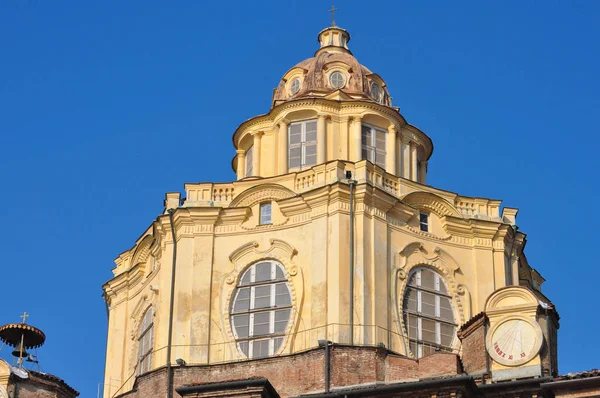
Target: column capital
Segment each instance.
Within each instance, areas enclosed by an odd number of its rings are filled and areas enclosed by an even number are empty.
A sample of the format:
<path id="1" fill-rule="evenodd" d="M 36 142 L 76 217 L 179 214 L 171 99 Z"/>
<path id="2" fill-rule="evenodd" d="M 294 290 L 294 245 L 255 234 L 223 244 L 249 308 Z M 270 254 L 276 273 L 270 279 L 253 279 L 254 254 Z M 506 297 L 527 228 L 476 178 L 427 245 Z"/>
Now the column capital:
<path id="1" fill-rule="evenodd" d="M 280 119 L 277 123 L 279 126 L 284 125 L 288 125 L 290 122 L 291 121 L 285 118 L 281 118 L 283 119 Z"/>
<path id="2" fill-rule="evenodd" d="M 398 132 L 398 128 L 395 124 L 391 124 L 388 128 L 388 132 L 391 133 L 396 133 Z"/>
<path id="3" fill-rule="evenodd" d="M 360 115 L 356 116 L 349 116 L 349 119 L 352 119 L 353 122 L 361 122 L 362 120 L 362 116 Z"/>
<path id="4" fill-rule="evenodd" d="M 328 117 L 330 115 L 323 113 L 318 113 L 317 115 L 319 119 L 323 119 Z"/>
<path id="5" fill-rule="evenodd" d="M 263 134 L 264 136 L 264 131 L 254 131 L 256 132 L 251 132 L 250 135 L 255 136 L 258 138 L 260 138 Z"/>
<path id="6" fill-rule="evenodd" d="M 237 149 L 239 150 L 236 150 L 236 154 L 239 156 L 245 156 L 246 154 L 246 150 L 241 149 Z"/>

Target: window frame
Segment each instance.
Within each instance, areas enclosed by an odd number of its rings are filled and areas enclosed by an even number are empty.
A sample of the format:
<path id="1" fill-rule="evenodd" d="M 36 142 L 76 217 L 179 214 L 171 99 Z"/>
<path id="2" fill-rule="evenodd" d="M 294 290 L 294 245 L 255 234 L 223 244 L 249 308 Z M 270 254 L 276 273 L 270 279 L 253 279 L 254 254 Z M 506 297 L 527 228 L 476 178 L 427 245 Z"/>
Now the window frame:
<path id="1" fill-rule="evenodd" d="M 345 87 L 348 79 L 345 73 L 339 70 L 334 70 L 329 74 L 328 79 L 329 85 L 334 89 L 339 90 Z M 337 74 L 339 74 L 342 78 L 342 83 L 339 87 L 334 84 L 333 80 L 333 76 Z"/>
<path id="2" fill-rule="evenodd" d="M 430 233 L 430 213 L 421 211 L 419 213 L 419 225 L 420 231 Z M 425 217 L 425 221 L 423 221 L 423 217 Z"/>
<path id="3" fill-rule="evenodd" d="M 230 309 L 230 323 L 238 350 L 249 359 L 270 357 L 275 355 L 282 349 L 286 334 L 292 322 L 293 313 L 292 292 L 285 267 L 277 261 L 268 259 L 256 261 L 243 272 L 233 293 Z M 269 299 L 271 306 L 256 307 L 256 288 L 263 288 L 270 285 Z M 268 314 L 269 319 L 268 323 L 269 333 L 255 334 L 256 320 L 256 314 Z M 241 315 L 248 315 L 247 336 L 240 337 L 233 318 Z M 269 263 L 271 267 L 269 280 L 256 281 L 257 266 L 262 263 Z M 249 289 L 248 310 L 234 310 L 238 298 L 243 289 Z M 284 329 L 279 332 L 275 331 L 277 321 L 275 316 L 283 311 L 288 311 L 288 315 Z M 276 300 L 278 295 L 277 286 L 285 285 L 288 304 L 277 305 Z M 267 355 L 255 356 L 254 347 L 256 342 L 262 343 L 268 340 Z M 245 281 L 247 272 L 250 273 L 247 281 Z M 245 352 L 242 347 L 246 344 Z M 274 346 L 278 340 L 278 347 Z"/>
<path id="4" fill-rule="evenodd" d="M 385 168 L 387 160 L 387 148 L 388 132 L 384 129 L 378 127 L 367 123 L 362 123 L 361 128 L 361 158 L 364 160 L 368 160 L 372 163 L 380 167 Z M 378 162 L 377 150 L 377 132 L 383 133 L 385 138 L 385 143 L 383 153 L 383 162 Z M 370 129 L 371 139 L 371 144 L 363 144 L 364 130 L 365 127 Z M 373 160 L 369 160 L 369 153 L 371 153 Z M 368 152 L 366 157 L 363 156 L 363 152 Z"/>
<path id="5" fill-rule="evenodd" d="M 293 122 L 289 124 L 287 129 L 288 137 L 288 170 L 303 170 L 306 168 L 310 168 L 317 165 L 317 157 L 316 154 L 314 164 L 306 164 L 306 148 L 314 146 L 315 148 L 315 155 L 318 149 L 318 119 L 312 119 L 307 119 Z M 291 131 L 292 127 L 297 125 L 301 125 L 301 134 L 300 143 L 296 144 L 291 144 Z M 301 148 L 300 166 L 291 166 L 291 150 L 299 147 Z M 307 141 L 306 136 L 307 131 L 306 126 L 310 122 L 315 122 L 315 141 Z"/>
<path id="6" fill-rule="evenodd" d="M 452 352 L 456 341 L 456 333 L 458 326 L 456 320 L 456 313 L 454 301 L 448 290 L 448 285 L 442 276 L 437 271 L 427 267 L 420 266 L 413 269 L 409 274 L 408 279 L 403 298 L 402 310 L 406 333 L 406 337 L 409 342 L 409 348 L 416 358 L 423 358 L 426 347 L 428 350 L 437 349 Z M 423 339 L 423 320 L 435 322 L 435 342 L 428 341 Z M 422 311 L 423 299 L 423 292 L 427 294 L 434 295 L 435 299 L 434 310 L 436 315 L 430 315 Z M 421 273 L 423 270 L 433 273 L 434 277 L 434 290 L 421 286 Z M 448 299 L 452 313 L 452 322 L 441 317 L 441 297 Z M 442 325 L 450 326 L 453 328 L 452 339 L 448 345 L 442 345 Z M 409 294 L 409 289 L 416 291 L 416 311 L 407 309 L 407 302 Z M 417 321 L 416 330 L 416 338 L 410 336 L 410 331 L 409 316 L 415 317 Z M 415 285 L 410 285 L 411 278 L 415 275 Z M 413 351 L 412 345 L 416 345 L 416 352 Z M 440 289 L 443 284 L 445 292 Z"/>
<path id="7" fill-rule="evenodd" d="M 149 307 L 144 313 L 138 335 L 138 368 L 137 372 L 139 376 L 151 370 L 152 358 L 154 339 L 153 333 L 154 319 L 154 312 L 152 307 Z M 149 345 L 146 349 L 143 345 L 146 340 L 144 340 L 148 335 L 149 336 L 147 344 Z M 146 369 L 144 369 L 144 364 L 146 364 Z M 148 318 L 150 322 L 146 322 Z"/>
<path id="8" fill-rule="evenodd" d="M 296 77 L 292 79 L 292 80 L 290 83 L 290 94 L 293 95 L 297 94 L 300 91 L 302 83 L 300 79 L 301 78 Z M 294 85 L 297 81 L 297 88 L 298 89 L 294 90 Z"/>
<path id="9" fill-rule="evenodd" d="M 273 202 L 269 201 L 267 202 L 263 202 L 259 204 L 259 225 L 271 225 L 272 223 L 272 203 Z M 263 217 L 265 217 L 266 219 L 267 213 L 263 214 L 263 209 L 267 209 L 268 207 L 268 220 L 263 221 Z"/>
<path id="10" fill-rule="evenodd" d="M 253 170 L 253 160 L 254 154 L 253 145 L 252 145 L 246 150 L 245 155 L 245 177 L 247 177 L 252 176 Z"/>

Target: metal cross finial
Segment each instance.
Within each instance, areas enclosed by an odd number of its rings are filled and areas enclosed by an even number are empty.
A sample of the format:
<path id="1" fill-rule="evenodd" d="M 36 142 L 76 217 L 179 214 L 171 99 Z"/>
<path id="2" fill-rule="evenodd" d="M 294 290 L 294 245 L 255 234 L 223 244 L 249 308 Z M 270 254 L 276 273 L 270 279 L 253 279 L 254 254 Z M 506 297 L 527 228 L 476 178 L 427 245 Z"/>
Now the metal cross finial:
<path id="1" fill-rule="evenodd" d="M 337 8 L 336 9 L 334 4 L 332 1 L 332 7 L 329 11 L 332 15 L 332 22 L 331 26 L 336 26 L 335 21 L 335 11 L 339 10 Z"/>
<path id="2" fill-rule="evenodd" d="M 22 319 L 22 323 L 26 323 L 26 318 L 29 316 L 25 311 L 21 317 Z"/>

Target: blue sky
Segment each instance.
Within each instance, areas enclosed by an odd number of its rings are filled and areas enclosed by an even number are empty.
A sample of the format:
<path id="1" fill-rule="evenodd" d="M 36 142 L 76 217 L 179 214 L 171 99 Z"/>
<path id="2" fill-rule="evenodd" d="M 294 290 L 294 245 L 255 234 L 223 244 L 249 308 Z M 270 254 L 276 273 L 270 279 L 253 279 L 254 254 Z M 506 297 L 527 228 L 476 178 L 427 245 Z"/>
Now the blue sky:
<path id="1" fill-rule="evenodd" d="M 4 212 L 4 226 L 0 232 L 3 278 L 0 323 L 18 322 L 23 311 L 31 312 L 30 323 L 46 331 L 48 343 L 38 352 L 43 370 L 63 377 L 86 397 L 94 397 L 103 374 L 107 321 L 100 285 L 110 278 L 114 258 L 129 247 L 161 210 L 165 191 L 182 191 L 184 182 L 233 180 L 231 134 L 243 120 L 268 111 L 273 88 L 288 69 L 316 51 L 316 34 L 330 22 L 328 0 L 246 2 L 154 1 L 79 1 L 5 0 L 0 3 L 0 205 Z M 350 47 L 357 59 L 386 80 L 394 101 L 408 121 L 429 134 L 435 145 L 428 176 L 430 184 L 465 195 L 503 199 L 504 205 L 519 208 L 518 225 L 528 235 L 527 252 L 530 264 L 548 280 L 543 289 L 556 305 L 561 316 L 559 362 L 561 373 L 599 367 L 600 348 L 593 337 L 600 334 L 597 291 L 600 274 L 596 252 L 597 216 L 590 211 L 597 199 L 598 145 L 600 1 L 390 1 L 368 2 L 338 0 L 337 23 L 351 32 Z M 3 349 L 0 356 L 8 358 L 9 350 Z"/>

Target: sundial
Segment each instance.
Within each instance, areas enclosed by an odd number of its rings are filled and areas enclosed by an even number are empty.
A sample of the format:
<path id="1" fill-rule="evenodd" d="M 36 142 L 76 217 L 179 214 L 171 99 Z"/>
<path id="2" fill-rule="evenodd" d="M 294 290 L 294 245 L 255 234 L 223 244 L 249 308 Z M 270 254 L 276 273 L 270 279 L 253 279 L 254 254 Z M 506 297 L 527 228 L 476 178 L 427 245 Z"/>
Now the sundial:
<path id="1" fill-rule="evenodd" d="M 512 318 L 506 318 L 495 325 L 488 336 L 487 347 L 490 356 L 497 362 L 506 366 L 518 366 L 528 362 L 536 356 L 541 348 L 542 340 L 542 332 L 536 321 L 523 317 L 516 317 Z"/>

